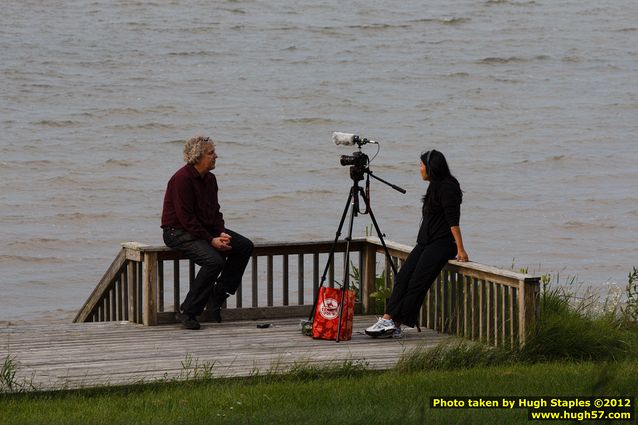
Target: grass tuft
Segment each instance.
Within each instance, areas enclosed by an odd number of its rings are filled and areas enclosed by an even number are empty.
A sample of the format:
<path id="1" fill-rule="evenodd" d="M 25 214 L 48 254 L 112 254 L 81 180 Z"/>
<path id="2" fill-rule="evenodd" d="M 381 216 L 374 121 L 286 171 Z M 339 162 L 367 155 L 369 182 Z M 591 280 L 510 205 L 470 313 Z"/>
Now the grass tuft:
<path id="1" fill-rule="evenodd" d="M 427 350 L 417 347 L 405 353 L 398 362 L 395 368 L 397 371 L 408 372 L 434 370 L 446 370 L 467 369 L 482 366 L 492 366 L 510 364 L 514 362 L 515 358 L 510 351 L 485 345 L 481 343 L 462 340 L 454 340 L 443 342 L 435 347 Z"/>
<path id="2" fill-rule="evenodd" d="M 17 367 L 13 356 L 7 354 L 3 362 L 2 367 L 0 371 L 0 392 L 14 392 L 18 385 L 16 378 Z"/>
<path id="3" fill-rule="evenodd" d="M 540 318 L 527 340 L 526 344 L 518 354 L 522 360 L 535 362 L 551 360 L 574 360 L 613 361 L 632 357 L 638 355 L 638 333 L 635 327 L 629 326 L 625 316 L 618 316 L 616 303 L 609 300 L 609 296 L 602 302 L 594 295 L 583 298 L 577 297 L 565 287 L 552 287 L 549 277 L 544 276 L 540 301 Z"/>
<path id="4" fill-rule="evenodd" d="M 630 274 L 627 295 L 629 301 L 624 309 L 618 306 L 618 299 L 609 295 L 601 302 L 595 294 L 584 297 L 577 297 L 569 290 L 576 279 L 568 279 L 568 285 L 557 286 L 552 283 L 551 276 L 545 275 L 541 277 L 540 318 L 530 333 L 525 346 L 521 348 L 497 348 L 464 340 L 443 343 L 429 351 L 418 347 L 404 354 L 395 368 L 400 371 L 443 370 L 467 369 L 473 367 L 507 365 L 517 362 L 532 363 L 551 361 L 592 361 L 605 363 L 638 357 L 638 327 L 632 316 L 633 301 L 638 299 L 636 283 L 638 279 L 638 272 L 634 267 L 634 272 Z"/>

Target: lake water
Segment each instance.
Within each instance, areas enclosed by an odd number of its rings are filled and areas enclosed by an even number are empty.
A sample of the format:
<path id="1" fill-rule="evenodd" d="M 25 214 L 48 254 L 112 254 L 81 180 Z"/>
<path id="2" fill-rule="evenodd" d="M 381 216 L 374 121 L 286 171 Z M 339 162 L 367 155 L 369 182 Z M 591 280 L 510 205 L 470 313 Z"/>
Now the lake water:
<path id="1" fill-rule="evenodd" d="M 331 144 L 332 131 L 352 132 L 379 141 L 380 151 L 370 166 L 375 174 L 408 190 L 405 196 L 373 180 L 371 205 L 387 239 L 413 245 L 420 220 L 420 199 L 427 187 L 419 178 L 419 154 L 431 147 L 443 151 L 465 192 L 461 226 L 471 260 L 507 268 L 529 267 L 530 272 L 560 274 L 597 287 L 626 284 L 627 273 L 638 264 L 638 1 L 616 0 L 603 5 L 595 0 L 535 1 L 498 0 L 368 1 L 161 1 L 5 0 L 0 15 L 0 224 L 0 320 L 71 319 L 95 286 L 124 241 L 162 244 L 159 220 L 166 181 L 181 164 L 182 140 L 201 132 L 216 138 L 221 202 L 228 226 L 258 241 L 332 239 L 352 182 L 338 157 L 355 149 Z M 370 221 L 365 215 L 356 220 L 355 235 L 362 235 Z M 377 149 L 369 145 L 362 149 L 372 157 Z"/>

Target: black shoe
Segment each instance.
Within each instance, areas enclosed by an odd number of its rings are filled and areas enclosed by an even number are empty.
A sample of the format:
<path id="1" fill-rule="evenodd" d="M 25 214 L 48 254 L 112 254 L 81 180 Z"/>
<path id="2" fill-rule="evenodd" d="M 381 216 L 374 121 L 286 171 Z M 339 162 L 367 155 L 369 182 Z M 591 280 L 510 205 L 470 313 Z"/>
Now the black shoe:
<path id="1" fill-rule="evenodd" d="M 185 314 L 181 313 L 176 313 L 176 318 L 182 323 L 182 327 L 185 329 L 194 330 L 199 330 L 201 327 L 199 322 L 196 318 L 195 316 Z"/>
<path id="2" fill-rule="evenodd" d="M 221 323 L 222 321 L 221 312 L 221 308 L 214 308 L 213 310 L 212 308 L 210 315 L 212 320 L 218 323 Z"/>

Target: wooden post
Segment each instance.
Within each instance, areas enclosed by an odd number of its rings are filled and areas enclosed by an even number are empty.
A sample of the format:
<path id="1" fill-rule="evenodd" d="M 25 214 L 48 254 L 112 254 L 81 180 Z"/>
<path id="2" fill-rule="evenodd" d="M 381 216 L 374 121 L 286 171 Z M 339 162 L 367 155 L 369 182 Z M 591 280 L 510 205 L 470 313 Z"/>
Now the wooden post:
<path id="1" fill-rule="evenodd" d="M 146 326 L 153 326 L 157 325 L 157 306 L 158 284 L 157 252 L 152 251 L 144 253 L 144 266 L 143 289 L 143 324 Z"/>
<path id="2" fill-rule="evenodd" d="M 521 280 L 519 283 L 519 295 L 518 299 L 519 303 L 519 343 L 521 347 L 524 346 L 531 330 L 539 315 L 538 304 L 538 299 L 540 292 L 540 278 L 531 278 L 529 279 Z"/>
<path id="3" fill-rule="evenodd" d="M 364 269 L 361 274 L 361 298 L 363 314 L 371 314 L 372 312 L 373 301 L 370 294 L 375 291 L 376 269 L 376 246 L 367 242 L 362 252 L 364 257 L 363 263 L 364 265 Z"/>

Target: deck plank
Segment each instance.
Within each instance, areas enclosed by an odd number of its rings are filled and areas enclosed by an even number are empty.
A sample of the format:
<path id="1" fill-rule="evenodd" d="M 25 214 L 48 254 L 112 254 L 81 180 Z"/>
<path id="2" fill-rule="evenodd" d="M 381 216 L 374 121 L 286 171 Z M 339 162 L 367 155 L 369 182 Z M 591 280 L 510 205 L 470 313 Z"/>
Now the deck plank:
<path id="1" fill-rule="evenodd" d="M 213 377 L 237 377 L 285 370 L 296 364 L 339 364 L 347 360 L 365 363 L 370 369 L 387 369 L 394 366 L 403 353 L 416 346 L 431 347 L 450 337 L 425 328 L 420 334 L 414 329 L 406 329 L 404 338 L 400 340 L 369 338 L 363 334 L 363 329 L 374 321 L 373 317 L 360 316 L 355 318 L 353 339 L 337 343 L 333 341 L 315 340 L 300 333 L 299 319 L 280 319 L 265 321 L 242 321 L 217 324 L 204 323 L 200 331 L 183 330 L 178 324 L 147 327 L 126 322 L 55 324 L 25 324 L 15 325 L 5 322 L 0 325 L 0 361 L 10 354 L 18 366 L 16 377 L 17 382 L 30 382 L 39 390 L 125 384 L 183 377 L 188 372 L 181 364 L 189 356 L 200 365 L 213 364 Z M 260 329 L 255 326 L 259 323 L 271 323 L 270 328 Z"/>

